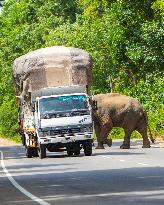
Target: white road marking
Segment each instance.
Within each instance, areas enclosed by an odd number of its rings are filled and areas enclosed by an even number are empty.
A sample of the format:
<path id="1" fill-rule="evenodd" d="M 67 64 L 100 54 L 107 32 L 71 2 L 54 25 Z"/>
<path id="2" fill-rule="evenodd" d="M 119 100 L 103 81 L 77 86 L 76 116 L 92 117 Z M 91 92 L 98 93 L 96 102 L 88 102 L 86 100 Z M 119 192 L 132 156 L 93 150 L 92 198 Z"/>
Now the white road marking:
<path id="1" fill-rule="evenodd" d="M 41 205 L 50 205 L 50 204 L 40 198 L 37 197 L 26 190 L 26 189 L 19 185 L 8 171 L 5 166 L 3 153 L 4 152 L 0 151 L 1 155 L 1 165 L 3 169 L 4 173 L 5 173 L 9 180 L 16 189 L 17 189 L 25 195 L 34 201 Z"/>
<path id="2" fill-rule="evenodd" d="M 147 166 L 150 164 L 142 163 L 137 163 L 138 165 Z M 112 158 L 110 156 L 102 155 L 100 155 L 100 157 L 107 158 Z M 118 161 L 122 162 L 126 162 L 126 160 L 121 159 Z"/>
<path id="3" fill-rule="evenodd" d="M 125 160 L 124 160 L 120 160 L 118 161 L 125 162 Z"/>
<path id="4" fill-rule="evenodd" d="M 142 163 L 136 163 L 139 165 L 148 166 L 148 164 Z"/>
<path id="5" fill-rule="evenodd" d="M 86 195 L 88 194 L 82 195 L 76 195 L 72 196 L 64 195 L 59 195 L 55 197 L 53 196 L 48 196 L 46 197 L 50 200 L 56 201 L 59 200 L 64 200 L 62 201 L 66 200 L 79 199 L 84 199 L 88 198 L 89 200 L 89 198 L 93 199 L 93 197 L 100 197 L 117 196 L 127 196 L 125 197 L 130 196 L 128 197 L 135 196 L 139 196 L 139 197 L 143 196 L 151 199 L 152 198 L 154 199 L 156 197 L 163 199 L 164 199 L 163 194 L 164 196 L 164 191 L 162 190 L 157 190 L 145 191 L 141 190 L 143 191 L 137 191 L 121 192 L 117 192 L 103 193 L 97 194 L 99 193 L 94 194 Z"/>
<path id="6" fill-rule="evenodd" d="M 110 157 L 105 155 L 101 155 L 101 157 L 106 158 L 112 158 Z"/>
<path id="7" fill-rule="evenodd" d="M 112 158 L 110 156 L 102 155 L 99 157 L 108 158 Z M 125 162 L 125 160 L 121 159 L 118 161 Z"/>
<path id="8" fill-rule="evenodd" d="M 7 159 L 13 159 L 13 157 L 4 157 Z M 19 158 L 24 158 L 24 156 L 19 156 Z"/>

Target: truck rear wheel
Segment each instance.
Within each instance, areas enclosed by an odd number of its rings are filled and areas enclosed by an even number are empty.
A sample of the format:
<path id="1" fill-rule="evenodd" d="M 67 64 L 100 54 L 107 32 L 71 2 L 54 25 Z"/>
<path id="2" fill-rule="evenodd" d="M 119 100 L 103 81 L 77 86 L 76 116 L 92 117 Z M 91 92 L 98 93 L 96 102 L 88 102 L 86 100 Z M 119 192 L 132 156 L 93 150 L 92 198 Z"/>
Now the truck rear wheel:
<path id="1" fill-rule="evenodd" d="M 22 145 L 25 146 L 26 146 L 26 141 L 24 132 L 23 134 L 22 132 L 21 137 Z"/>
<path id="2" fill-rule="evenodd" d="M 32 158 L 33 154 L 33 148 L 31 147 L 26 147 L 26 154 L 27 158 Z"/>
<path id="3" fill-rule="evenodd" d="M 38 151 L 37 147 L 33 147 L 33 157 L 38 157 L 39 155 L 38 156 Z"/>
<path id="4" fill-rule="evenodd" d="M 40 144 L 39 147 L 38 152 L 40 160 L 41 159 L 46 158 L 46 146 L 44 144 Z"/>
<path id="5" fill-rule="evenodd" d="M 92 142 L 87 142 L 83 144 L 83 147 L 85 156 L 91 156 L 92 154 Z"/>

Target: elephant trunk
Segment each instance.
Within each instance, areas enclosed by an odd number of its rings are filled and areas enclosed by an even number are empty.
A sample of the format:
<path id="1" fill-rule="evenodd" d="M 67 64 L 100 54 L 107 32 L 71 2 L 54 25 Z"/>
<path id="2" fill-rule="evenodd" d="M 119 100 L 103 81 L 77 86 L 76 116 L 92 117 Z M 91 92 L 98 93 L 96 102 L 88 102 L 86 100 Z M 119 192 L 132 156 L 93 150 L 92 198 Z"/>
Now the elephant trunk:
<path id="1" fill-rule="evenodd" d="M 155 143 L 155 140 L 152 135 L 150 127 L 148 122 L 147 121 L 147 125 L 150 135 L 150 139 L 152 143 Z"/>
<path id="2" fill-rule="evenodd" d="M 146 111 L 143 111 L 144 119 L 145 117 L 146 124 L 148 128 L 150 136 L 149 137 L 152 143 L 155 143 L 155 139 L 153 138 L 152 134 L 148 121 L 148 119 Z"/>

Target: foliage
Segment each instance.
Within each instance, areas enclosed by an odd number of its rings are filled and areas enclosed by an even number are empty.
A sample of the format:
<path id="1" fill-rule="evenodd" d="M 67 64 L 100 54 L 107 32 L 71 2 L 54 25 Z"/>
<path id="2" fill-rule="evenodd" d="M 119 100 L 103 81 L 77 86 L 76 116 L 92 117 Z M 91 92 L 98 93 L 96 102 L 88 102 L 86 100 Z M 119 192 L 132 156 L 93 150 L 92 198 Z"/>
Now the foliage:
<path id="1" fill-rule="evenodd" d="M 13 90 L 12 73 L 12 66 L 14 59 L 30 51 L 38 48 L 45 47 L 44 35 L 48 34 L 50 30 L 54 30 L 58 26 L 62 24 L 67 21 L 74 22 L 76 18 L 76 12 L 78 12 L 78 8 L 76 6 L 76 2 L 63 0 L 51 0 L 45 1 L 41 0 L 37 1 L 31 0 L 23 0 L 19 1 L 13 0 L 8 0 L 5 4 L 1 14 L 0 15 L 0 47 L 2 48 L 0 51 L 0 95 L 0 108 L 1 110 L 0 115 L 1 123 L 0 134 L 9 135 L 13 135 L 13 130 L 11 125 L 14 124 L 17 128 L 17 120 L 12 120 L 17 118 L 17 112 L 16 101 L 14 97 L 15 95 Z M 8 120 L 9 125 L 6 124 Z"/>
<path id="2" fill-rule="evenodd" d="M 18 114 L 17 106 L 13 103 L 15 103 L 15 99 L 12 100 L 7 97 L 5 97 L 1 106 L 0 107 L 0 133 L 3 133 L 4 136 L 8 136 L 10 132 L 10 135 L 14 135 L 18 132 L 17 125 L 17 112 Z"/>
<path id="3" fill-rule="evenodd" d="M 1 48 L 0 53 L 0 117 L 1 121 L 0 128 L 2 134 L 14 135 L 14 129 L 17 110 L 16 103 L 14 96 L 12 81 L 12 74 L 11 70 L 13 61 L 15 58 L 32 50 L 47 46 L 60 45 L 78 47 L 87 51 L 92 55 L 94 60 L 93 77 L 93 93 L 108 92 L 112 91 L 117 92 L 135 97 L 139 99 L 149 113 L 151 126 L 155 135 L 163 135 L 162 121 L 163 104 L 164 100 L 162 95 L 163 91 L 163 79 L 162 74 L 164 62 L 164 5 L 162 0 L 75 0 L 49 0 L 45 1 L 41 0 L 36 1 L 32 0 L 23 0 L 19 1 L 13 0 L 8 0 L 5 5 L 1 14 L 0 23 L 0 44 Z M 113 132 L 119 134 L 117 130 Z"/>

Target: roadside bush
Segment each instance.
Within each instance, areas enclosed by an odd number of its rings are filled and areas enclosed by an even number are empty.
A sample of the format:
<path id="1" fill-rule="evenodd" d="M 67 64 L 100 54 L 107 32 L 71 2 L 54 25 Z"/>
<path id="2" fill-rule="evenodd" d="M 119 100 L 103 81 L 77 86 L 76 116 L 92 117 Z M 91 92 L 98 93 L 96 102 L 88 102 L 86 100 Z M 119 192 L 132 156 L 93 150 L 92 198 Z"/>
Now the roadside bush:
<path id="1" fill-rule="evenodd" d="M 11 137 L 16 136 L 18 132 L 18 122 L 17 124 L 18 119 L 17 118 L 18 114 L 18 109 L 16 104 L 15 103 L 15 98 L 13 99 L 12 100 L 7 97 L 5 97 L 1 106 L 0 107 L 0 136 Z"/>

